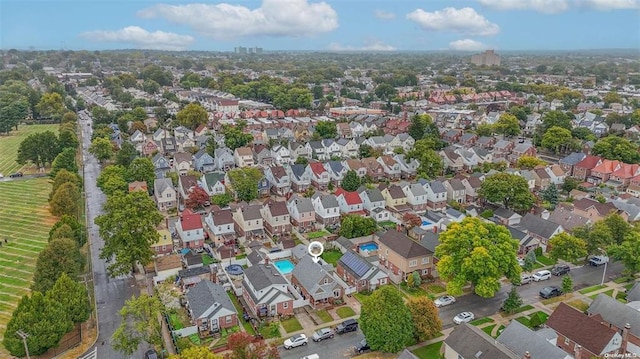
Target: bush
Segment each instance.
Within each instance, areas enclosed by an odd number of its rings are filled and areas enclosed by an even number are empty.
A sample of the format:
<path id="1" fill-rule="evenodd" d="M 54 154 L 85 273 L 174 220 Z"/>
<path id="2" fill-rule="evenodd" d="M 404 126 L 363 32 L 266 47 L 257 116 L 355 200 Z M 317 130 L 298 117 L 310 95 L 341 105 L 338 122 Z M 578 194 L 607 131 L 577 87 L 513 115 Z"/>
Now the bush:
<path id="1" fill-rule="evenodd" d="M 543 255 L 543 252 L 541 247 L 536 247 L 538 248 L 535 248 L 534 252 L 537 258 L 538 257 L 539 257 Z"/>
<path id="2" fill-rule="evenodd" d="M 483 218 L 488 219 L 494 216 L 494 212 L 491 210 L 485 210 L 479 215 Z"/>
<path id="3" fill-rule="evenodd" d="M 530 316 L 529 323 L 532 328 L 536 328 L 540 326 L 545 323 L 548 317 L 545 313 L 539 311 L 534 313 Z"/>

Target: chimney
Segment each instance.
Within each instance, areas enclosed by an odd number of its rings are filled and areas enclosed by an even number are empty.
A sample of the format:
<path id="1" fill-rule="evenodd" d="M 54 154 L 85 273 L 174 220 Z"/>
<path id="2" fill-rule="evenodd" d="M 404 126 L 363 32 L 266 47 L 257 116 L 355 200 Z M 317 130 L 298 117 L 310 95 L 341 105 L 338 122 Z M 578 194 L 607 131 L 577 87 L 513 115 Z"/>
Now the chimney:
<path id="1" fill-rule="evenodd" d="M 523 354 L 523 359 L 531 359 L 531 356 L 529 351 L 525 351 L 524 356 Z"/>
<path id="2" fill-rule="evenodd" d="M 579 344 L 575 344 L 574 347 L 574 359 L 583 359 L 581 358 L 582 352 L 582 348 Z"/>
<path id="3" fill-rule="evenodd" d="M 630 323 L 626 323 L 622 331 L 622 340 L 620 349 L 620 353 L 623 354 L 627 353 L 627 349 L 629 332 L 631 327 Z"/>
<path id="4" fill-rule="evenodd" d="M 265 256 L 264 261 L 265 261 L 265 265 L 269 265 L 269 257 Z"/>

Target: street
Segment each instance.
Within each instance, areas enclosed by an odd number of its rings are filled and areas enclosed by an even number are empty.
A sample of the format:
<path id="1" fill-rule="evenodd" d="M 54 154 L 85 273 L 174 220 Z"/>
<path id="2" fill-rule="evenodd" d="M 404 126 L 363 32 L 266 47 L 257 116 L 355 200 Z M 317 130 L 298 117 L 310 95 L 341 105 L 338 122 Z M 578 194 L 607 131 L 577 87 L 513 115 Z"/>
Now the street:
<path id="1" fill-rule="evenodd" d="M 319 354 L 321 358 L 341 358 L 353 356 L 353 347 L 365 337 L 359 329 L 357 332 L 347 333 L 341 335 L 337 335 L 332 339 L 327 339 L 317 343 L 310 339 L 308 345 L 294 348 L 286 350 L 281 346 L 279 350 L 282 359 L 299 359 L 312 354 Z"/>
<path id="2" fill-rule="evenodd" d="M 114 350 L 110 343 L 113 333 L 120 324 L 120 319 L 118 312 L 124 304 L 125 300 L 129 299 L 134 295 L 139 295 L 139 289 L 135 279 L 131 276 L 119 278 L 108 278 L 105 261 L 99 258 L 100 251 L 104 244 L 99 235 L 99 227 L 94 223 L 94 219 L 102 213 L 102 206 L 106 200 L 105 196 L 97 186 L 96 181 L 101 169 L 99 163 L 88 151 L 91 141 L 92 126 L 87 126 L 88 119 L 79 121 L 82 132 L 84 172 L 84 188 L 86 193 L 87 211 L 87 222 L 91 252 L 91 260 L 96 306 L 97 306 L 98 336 L 95 346 L 89 349 L 89 353 L 97 348 L 95 358 L 104 359 L 125 359 L 125 355 Z M 147 348 L 141 345 L 138 352 L 133 354 L 131 358 L 142 358 L 144 352 Z"/>

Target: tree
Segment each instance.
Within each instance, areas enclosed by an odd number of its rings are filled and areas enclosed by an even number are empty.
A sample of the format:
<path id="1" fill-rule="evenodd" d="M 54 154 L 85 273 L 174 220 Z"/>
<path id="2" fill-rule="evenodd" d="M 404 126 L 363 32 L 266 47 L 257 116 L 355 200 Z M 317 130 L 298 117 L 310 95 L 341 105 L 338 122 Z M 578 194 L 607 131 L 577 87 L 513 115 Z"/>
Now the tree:
<path id="1" fill-rule="evenodd" d="M 79 142 L 74 128 L 69 128 L 61 126 L 58 138 L 59 149 L 63 150 L 67 148 L 78 149 Z"/>
<path id="2" fill-rule="evenodd" d="M 83 224 L 79 222 L 74 216 L 69 216 L 63 215 L 53 226 L 49 232 L 49 243 L 56 238 L 67 238 L 72 239 L 75 241 L 79 248 L 85 244 L 86 240 L 84 232 L 85 228 Z M 60 237 L 59 234 L 64 231 L 57 231 L 63 227 L 67 227 L 72 231 L 70 232 L 65 228 L 64 233 L 70 233 L 69 236 L 64 237 Z"/>
<path id="3" fill-rule="evenodd" d="M 46 164 L 51 163 L 60 152 L 57 136 L 53 132 L 49 131 L 39 132 L 28 136 L 21 142 L 19 147 L 16 161 L 20 164 L 25 164 L 30 161 L 31 162 L 39 167 L 44 167 Z"/>
<path id="4" fill-rule="evenodd" d="M 49 202 L 50 210 L 51 214 L 59 217 L 64 215 L 77 216 L 79 215 L 81 194 L 76 184 L 72 182 L 68 182 L 59 186 Z"/>
<path id="5" fill-rule="evenodd" d="M 216 205 L 220 207 L 221 208 L 227 207 L 234 199 L 232 194 L 228 192 L 226 192 L 222 194 L 217 194 L 211 197 L 211 203 Z"/>
<path id="6" fill-rule="evenodd" d="M 184 126 L 190 129 L 195 130 L 199 125 L 208 123 L 208 113 L 200 104 L 196 103 L 191 103 L 186 105 L 183 109 L 176 114 L 176 118 L 179 123 Z"/>
<path id="7" fill-rule="evenodd" d="M 542 146 L 552 151 L 557 154 L 561 152 L 562 147 L 567 145 L 571 143 L 572 137 L 571 131 L 567 129 L 557 126 L 555 126 L 548 129 L 544 134 L 541 141 Z"/>
<path id="8" fill-rule="evenodd" d="M 150 158 L 144 157 L 138 157 L 133 160 L 130 164 L 127 169 L 126 175 L 126 179 L 130 182 L 137 181 L 146 181 L 148 188 L 153 188 L 156 175 L 155 174 L 155 167 L 153 163 Z"/>
<path id="9" fill-rule="evenodd" d="M 36 108 L 41 117 L 45 117 L 54 119 L 58 120 L 62 117 L 66 110 L 64 103 L 64 100 L 60 94 L 53 92 L 44 94 L 36 106 Z"/>
<path id="10" fill-rule="evenodd" d="M 391 353 L 396 353 L 414 343 L 414 325 L 410 310 L 405 304 L 402 296 L 398 290 L 392 286 L 382 286 L 372 293 L 370 297 L 362 303 L 361 314 L 359 320 L 360 327 L 371 349 Z"/>
<path id="11" fill-rule="evenodd" d="M 479 192 L 479 196 L 491 202 L 498 203 L 502 203 L 504 207 L 518 211 L 527 211 L 533 206 L 535 199 L 529 190 L 528 183 L 523 177 L 514 174 L 504 173 L 496 173 L 486 178 L 481 185 Z"/>
<path id="12" fill-rule="evenodd" d="M 369 235 L 375 232 L 377 224 L 373 218 L 366 217 L 362 217 L 358 215 L 344 215 L 341 219 L 340 235 L 350 239 Z"/>
<path id="13" fill-rule="evenodd" d="M 640 153 L 637 145 L 633 144 L 627 139 L 617 136 L 607 136 L 607 137 L 600 139 L 594 146 L 591 152 L 592 154 L 601 156 L 610 160 L 618 160 L 627 163 L 636 163 L 640 162 Z"/>
<path id="14" fill-rule="evenodd" d="M 563 259 L 570 262 L 574 262 L 580 258 L 583 258 L 587 256 L 586 244 L 584 240 L 571 235 L 565 232 L 554 235 L 550 240 L 548 245 L 552 248 L 549 251 L 549 255 L 555 262 L 559 259 Z"/>
<path id="15" fill-rule="evenodd" d="M 413 330 L 414 338 L 419 342 L 427 340 L 438 334 L 442 328 L 442 323 L 438 315 L 438 311 L 433 302 L 427 297 L 410 297 L 406 304 L 411 314 L 413 325 Z"/>
<path id="16" fill-rule="evenodd" d="M 348 170 L 345 175 L 341 183 L 341 187 L 346 191 L 352 192 L 357 190 L 360 186 L 361 184 L 360 179 L 357 174 L 354 170 Z"/>
<path id="17" fill-rule="evenodd" d="M 45 353 L 50 348 L 56 347 L 63 336 L 72 329 L 73 324 L 66 314 L 63 307 L 59 302 L 53 301 L 47 298 L 41 292 L 33 292 L 31 296 L 23 296 L 7 325 L 3 341 L 3 345 L 13 356 L 22 357 L 26 356 L 22 339 L 13 333 L 21 330 L 29 334 L 27 344 L 30 355 L 37 355 Z"/>
<path id="18" fill-rule="evenodd" d="M 228 172 L 228 174 L 232 187 L 235 192 L 238 199 L 242 201 L 250 202 L 258 197 L 258 184 L 263 175 L 257 168 L 237 168 L 239 169 L 234 169 Z"/>
<path id="19" fill-rule="evenodd" d="M 335 122 L 329 121 L 319 121 L 316 125 L 315 130 L 321 138 L 326 139 L 332 139 L 337 137 L 337 125 Z"/>
<path id="20" fill-rule="evenodd" d="M 506 313 L 511 314 L 515 313 L 523 304 L 523 300 L 518 293 L 515 286 L 512 286 L 511 290 L 510 290 L 506 299 L 503 304 L 502 308 Z"/>
<path id="21" fill-rule="evenodd" d="M 297 157 L 294 163 L 297 164 L 307 165 L 309 162 L 308 158 L 307 157 L 299 156 L 301 157 Z"/>
<path id="22" fill-rule="evenodd" d="M 124 306 L 120 309 L 119 314 L 122 319 L 120 326 L 115 331 L 112 338 L 113 348 L 118 351 L 128 356 L 135 352 L 140 344 L 145 342 L 159 347 L 162 343 L 161 325 L 158 319 L 163 310 L 162 305 L 157 296 L 151 296 L 143 294 L 138 297 L 133 296 L 131 299 L 125 301 Z"/>
<path id="23" fill-rule="evenodd" d="M 276 359 L 280 357 L 277 348 L 273 345 L 267 345 L 264 340 L 255 343 L 254 337 L 244 332 L 237 332 L 230 335 L 228 339 L 228 347 L 232 352 L 227 359 Z M 198 359 L 201 357 L 193 358 L 194 359 Z"/>
<path id="24" fill-rule="evenodd" d="M 126 192 L 128 189 L 128 184 L 126 180 L 126 175 L 127 170 L 123 166 L 119 165 L 110 165 L 105 167 L 98 177 L 96 181 L 97 187 L 101 189 L 107 196 L 111 196 L 117 192 Z"/>
<path id="25" fill-rule="evenodd" d="M 517 161 L 517 167 L 521 169 L 529 169 L 529 170 L 541 165 L 546 165 L 546 162 L 534 156 L 528 156 L 524 155 L 526 156 L 521 156 Z"/>
<path id="26" fill-rule="evenodd" d="M 479 124 L 476 128 L 476 132 L 478 136 L 491 136 L 494 134 L 495 130 L 493 125 L 489 124 L 481 123 L 483 124 Z"/>
<path id="27" fill-rule="evenodd" d="M 525 255 L 524 260 L 524 266 L 522 267 L 523 271 L 527 272 L 531 272 L 534 268 L 537 261 L 536 254 L 534 250 L 531 250 Z"/>
<path id="28" fill-rule="evenodd" d="M 561 111 L 553 110 L 555 111 L 549 111 L 544 114 L 542 118 L 542 126 L 540 126 L 542 133 L 546 133 L 550 128 L 555 127 L 560 127 L 571 131 L 572 126 L 572 122 L 570 117 L 565 113 Z"/>
<path id="29" fill-rule="evenodd" d="M 574 285 L 572 277 L 569 275 L 565 275 L 563 278 L 561 288 L 563 293 L 565 294 L 573 292 L 573 287 Z"/>
<path id="30" fill-rule="evenodd" d="M 561 189 L 567 193 L 569 193 L 574 189 L 578 188 L 579 184 L 580 186 L 580 181 L 572 177 L 566 177 Z"/>
<path id="31" fill-rule="evenodd" d="M 622 99 L 620 95 L 617 92 L 613 91 L 611 92 L 609 92 L 603 96 L 603 101 L 604 101 L 606 105 L 610 105 L 612 103 L 622 103 Z"/>
<path id="32" fill-rule="evenodd" d="M 45 293 L 52 288 L 60 276 L 65 272 L 71 279 L 76 279 L 82 271 L 84 267 L 85 261 L 75 241 L 67 238 L 51 240 L 39 255 L 36 263 L 32 287 L 32 291 L 37 291 Z"/>
<path id="33" fill-rule="evenodd" d="M 628 223 L 623 217 L 616 213 L 611 213 L 605 217 L 600 224 L 606 226 L 611 236 L 612 244 L 621 244 L 625 240 L 628 233 L 634 230 L 633 226 Z"/>
<path id="34" fill-rule="evenodd" d="M 53 161 L 51 167 L 50 177 L 55 178 L 60 171 L 67 171 L 74 174 L 78 173 L 78 167 L 76 161 L 76 152 L 75 148 L 65 148 L 62 152 L 57 155 Z"/>
<path id="35" fill-rule="evenodd" d="M 206 191 L 202 188 L 196 185 L 191 191 L 188 196 L 188 197 L 185 201 L 185 206 L 190 209 L 203 208 L 207 202 L 210 202 L 210 198 Z"/>
<path id="36" fill-rule="evenodd" d="M 495 132 L 503 135 L 507 137 L 511 137 L 519 135 L 521 130 L 518 119 L 513 114 L 503 113 L 499 118 L 494 125 Z"/>
<path id="37" fill-rule="evenodd" d="M 517 262 L 516 257 L 519 246 L 518 240 L 513 239 L 509 231 L 504 227 L 472 217 L 467 217 L 460 223 L 454 223 L 440 235 L 440 243 L 436 248 L 435 257 L 440 258 L 437 267 L 439 274 L 447 283 L 447 292 L 453 296 L 462 294 L 462 287 L 471 282 L 477 295 L 486 298 L 493 297 L 500 288 L 500 279 L 505 276 L 512 281 L 518 281 L 521 269 Z"/>
<path id="38" fill-rule="evenodd" d="M 64 113 L 61 119 L 61 124 L 70 123 L 77 123 L 77 116 L 74 112 L 70 111 L 69 111 L 65 113 Z"/>
<path id="39" fill-rule="evenodd" d="M 88 319 L 91 311 L 91 306 L 86 287 L 82 284 L 74 280 L 64 272 L 63 272 L 49 291 L 47 291 L 46 295 L 48 299 L 59 302 L 63 307 L 69 318 L 74 323 L 82 323 Z"/>
<path id="40" fill-rule="evenodd" d="M 94 139 L 91 144 L 89 148 L 89 152 L 95 156 L 100 162 L 104 162 L 106 160 L 110 159 L 113 155 L 113 146 L 111 142 L 108 138 L 100 137 Z"/>
<path id="41" fill-rule="evenodd" d="M 223 359 L 223 357 L 212 352 L 208 347 L 202 346 L 192 346 L 182 350 L 180 354 L 174 354 L 169 356 L 168 359 Z M 234 335 L 239 333 L 233 333 L 230 337 Z"/>
<path id="42" fill-rule="evenodd" d="M 50 240 L 54 239 L 67 238 L 72 238 L 74 235 L 73 229 L 68 225 L 67 224 L 63 224 L 58 227 L 57 227 L 55 231 L 51 232 L 49 239 Z"/>
<path id="43" fill-rule="evenodd" d="M 116 154 L 115 160 L 115 164 L 120 165 L 124 167 L 128 167 L 134 159 L 139 156 L 139 154 L 135 147 L 132 143 L 128 141 L 124 141 L 119 149 Z"/>
<path id="44" fill-rule="evenodd" d="M 410 276 L 407 277 L 408 285 L 411 288 L 419 288 L 422 283 L 422 280 L 418 271 L 413 271 Z"/>
<path id="45" fill-rule="evenodd" d="M 247 125 L 246 121 L 238 121 L 235 126 L 223 125 L 221 133 L 224 135 L 225 141 L 226 146 L 233 151 L 238 148 L 245 146 L 253 141 L 253 137 L 250 133 L 245 133 L 244 130 Z"/>
<path id="46" fill-rule="evenodd" d="M 546 314 L 541 311 L 537 311 L 531 315 L 530 318 L 529 323 L 531 327 L 535 328 L 539 327 L 546 322 L 546 321 L 548 317 Z"/>
<path id="47" fill-rule="evenodd" d="M 607 253 L 615 259 L 620 261 L 624 264 L 626 274 L 634 274 L 640 272 L 640 233 L 635 231 L 627 234 L 624 241 L 620 244 L 614 244 L 607 249 Z"/>
<path id="48" fill-rule="evenodd" d="M 159 212 L 153 200 L 144 192 L 137 191 L 129 193 L 109 196 L 104 206 L 104 213 L 95 219 L 95 223 L 100 227 L 99 232 L 105 243 L 100 254 L 101 259 L 113 259 L 107 268 L 110 275 L 115 276 L 130 273 L 135 267 L 136 262 L 145 265 L 151 262 L 154 253 L 150 246 L 159 241 L 159 235 L 156 229 L 158 224 L 164 219 Z"/>
<path id="49" fill-rule="evenodd" d="M 431 138 L 423 138 L 423 139 L 416 141 L 413 148 L 408 152 L 407 157 L 409 159 L 416 159 L 420 165 L 419 166 L 417 171 L 419 176 L 425 178 L 433 178 L 442 174 L 443 166 L 443 161 L 439 154 L 435 150 L 436 144 Z"/>
<path id="50" fill-rule="evenodd" d="M 373 149 L 371 146 L 365 143 L 362 143 L 359 149 L 359 154 L 360 158 L 365 158 L 372 157 Z"/>
<path id="51" fill-rule="evenodd" d="M 0 103 L 0 133 L 6 133 L 10 132 L 12 128 L 17 128 L 17 127 L 21 120 L 25 119 L 28 115 L 29 111 L 29 105 L 26 99 L 19 99 L 21 100 L 11 101 L 5 104 Z"/>
<path id="52" fill-rule="evenodd" d="M 411 118 L 411 123 L 406 132 L 416 141 L 421 139 L 425 136 L 426 128 L 427 124 L 424 117 L 419 115 L 416 115 Z M 429 116 L 426 113 L 425 116 Z"/>
<path id="53" fill-rule="evenodd" d="M 70 183 L 74 183 L 77 187 L 81 187 L 82 183 L 81 184 L 81 179 L 78 174 L 70 172 L 64 169 L 59 170 L 54 179 L 52 184 L 52 188 L 50 198 L 51 198 L 56 191 L 62 184 L 70 182 Z"/>
<path id="54" fill-rule="evenodd" d="M 554 209 L 558 203 L 558 192 L 556 187 L 554 184 L 550 184 L 546 189 L 542 191 L 542 199 L 550 204 L 551 208 Z"/>

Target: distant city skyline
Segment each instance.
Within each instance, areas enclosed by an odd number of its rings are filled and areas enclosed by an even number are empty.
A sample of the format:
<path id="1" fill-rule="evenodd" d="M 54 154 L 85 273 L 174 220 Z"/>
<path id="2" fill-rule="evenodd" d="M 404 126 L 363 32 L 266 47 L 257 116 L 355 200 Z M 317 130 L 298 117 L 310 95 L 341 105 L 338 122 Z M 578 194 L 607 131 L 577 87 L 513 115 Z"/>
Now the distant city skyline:
<path id="1" fill-rule="evenodd" d="M 438 51 L 446 50 L 478 52 L 490 49 L 501 51 L 534 50 L 622 49 L 640 49 L 640 0 L 472 0 L 426 1 L 403 0 L 393 1 L 367 0 L 279 0 L 211 2 L 203 3 L 179 1 L 156 2 L 144 1 L 36 1 L 3 0 L 0 4 L 0 49 L 38 49 L 103 50 L 118 49 L 193 50 L 233 52 L 235 47 L 262 48 L 266 51 Z"/>

